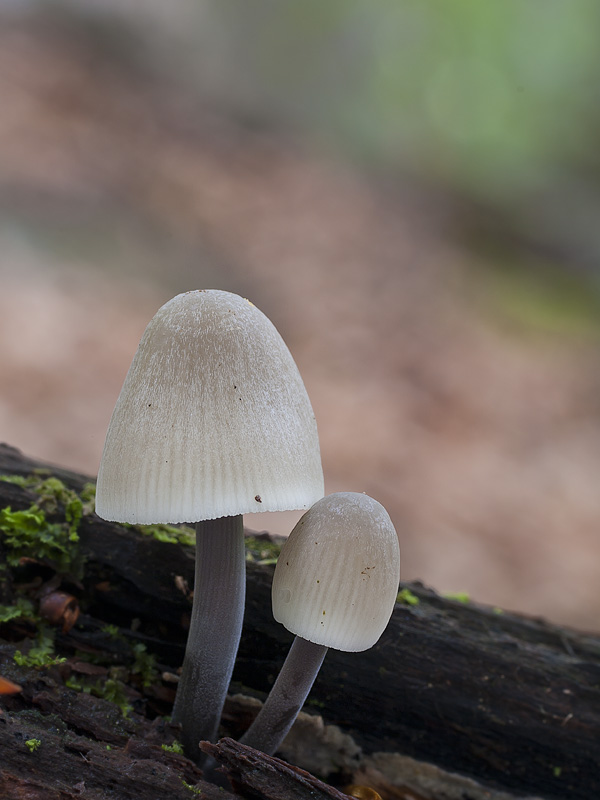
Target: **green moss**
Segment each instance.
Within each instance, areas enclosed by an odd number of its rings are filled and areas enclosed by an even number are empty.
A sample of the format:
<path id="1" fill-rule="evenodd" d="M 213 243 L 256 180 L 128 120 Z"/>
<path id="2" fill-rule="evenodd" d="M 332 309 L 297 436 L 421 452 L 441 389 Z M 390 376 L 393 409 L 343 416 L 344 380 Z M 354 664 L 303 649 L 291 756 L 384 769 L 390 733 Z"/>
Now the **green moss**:
<path id="1" fill-rule="evenodd" d="M 86 516 L 95 511 L 96 486 L 94 483 L 88 482 L 84 486 L 79 496 L 83 505 L 83 515 Z"/>
<path id="2" fill-rule="evenodd" d="M 28 481 L 31 479 L 24 476 L 18 475 L 4 475 L 0 477 L 0 481 L 20 486 L 21 487 L 27 487 Z"/>
<path id="3" fill-rule="evenodd" d="M 110 669 L 108 679 L 95 680 L 83 678 L 77 679 L 70 677 L 66 682 L 69 688 L 108 700 L 118 705 L 125 717 L 132 711 L 125 692 L 125 687 L 132 677 L 137 677 L 137 683 L 146 688 L 157 682 L 159 675 L 154 655 L 147 652 L 146 645 L 140 642 L 131 643 L 127 636 L 123 635 L 118 627 L 113 625 L 106 625 L 101 629 L 115 640 L 123 642 L 128 646 L 131 656 L 131 662 L 129 666 L 121 665 L 113 665 Z M 106 663 L 106 659 L 95 659 L 86 654 L 81 654 L 81 659 L 98 663 Z"/>
<path id="4" fill-rule="evenodd" d="M 122 681 L 112 678 L 93 682 L 88 680 L 80 680 L 70 677 L 65 681 L 65 685 L 72 690 L 85 693 L 108 701 L 115 704 L 121 711 L 124 717 L 128 717 L 132 710 L 132 706 L 129 704 L 125 690 L 125 685 Z"/>
<path id="5" fill-rule="evenodd" d="M 183 786 L 191 792 L 197 795 L 203 794 L 201 788 L 188 783 L 182 778 L 181 781 Z"/>
<path id="6" fill-rule="evenodd" d="M 397 602 L 405 604 L 410 606 L 414 606 L 418 605 L 420 601 L 418 597 L 411 592 L 408 588 L 404 588 L 398 593 L 397 598 Z"/>
<path id="7" fill-rule="evenodd" d="M 124 717 L 126 717 L 130 714 L 132 707 L 128 702 L 125 692 L 125 686 L 121 681 L 109 678 L 104 683 L 98 690 L 96 696 L 100 697 L 113 703 L 119 707 Z"/>
<path id="8" fill-rule="evenodd" d="M 116 641 L 124 639 L 123 635 L 121 634 L 118 626 L 110 624 L 106 624 L 101 627 L 101 632 L 107 635 L 112 640 Z"/>
<path id="9" fill-rule="evenodd" d="M 123 526 L 151 537 L 161 542 L 175 544 L 179 544 L 183 546 L 190 546 L 195 545 L 195 531 L 187 526 L 177 527 L 165 524 L 145 525 L 136 525 L 124 524 Z"/>
<path id="10" fill-rule="evenodd" d="M 46 562 L 59 573 L 81 578 L 83 565 L 78 546 L 79 541 L 78 528 L 84 513 L 84 503 L 80 497 L 57 478 L 35 474 L 27 477 L 19 476 L 2 476 L 1 480 L 24 487 L 37 494 L 39 499 L 26 510 L 13 511 L 10 506 L 0 510 L 0 531 L 3 535 L 5 545 L 8 551 L 7 560 L 10 566 L 18 566 L 22 558 L 30 558 Z M 47 515 L 58 515 L 60 508 L 64 509 L 64 521 L 50 522 Z"/>
<path id="11" fill-rule="evenodd" d="M 167 752 L 170 752 L 179 754 L 183 754 L 184 750 L 182 744 L 175 739 L 171 745 L 162 744 L 162 749 Z"/>
<path id="12" fill-rule="evenodd" d="M 4 537 L 4 544 L 7 549 L 7 560 L 9 565 L 14 567 L 18 566 L 22 558 L 30 558 L 46 562 L 61 574 L 71 574 L 81 578 L 82 565 L 79 558 L 78 545 L 79 538 L 74 527 L 76 523 L 73 517 L 63 523 L 52 523 L 47 520 L 45 511 L 35 504 L 28 509 L 14 512 L 10 506 L 0 510 L 0 530 Z"/>
<path id="13" fill-rule="evenodd" d="M 77 658 L 88 662 L 106 665 L 111 664 L 111 678 L 120 678 L 127 683 L 133 676 L 137 685 L 146 688 L 157 682 L 160 674 L 156 664 L 155 655 L 147 651 L 147 647 L 144 643 L 133 641 L 115 625 L 106 624 L 100 629 L 111 641 L 118 642 L 126 646 L 129 655 L 124 655 L 125 664 L 115 665 L 111 657 L 95 657 L 87 653 L 77 653 Z M 86 685 L 78 684 L 70 687 L 82 691 L 95 691 L 99 688 L 93 684 Z"/>
<path id="14" fill-rule="evenodd" d="M 131 647 L 134 654 L 134 662 L 131 668 L 132 675 L 140 675 L 142 686 L 146 688 L 156 681 L 158 677 L 158 671 L 156 667 L 156 661 L 154 655 L 148 653 L 145 643 L 136 643 Z"/>
<path id="15" fill-rule="evenodd" d="M 165 524 L 141 525 L 122 523 L 122 527 L 138 531 L 144 535 L 149 536 L 161 542 L 186 546 L 194 546 L 196 541 L 195 529 L 187 526 L 177 527 Z M 245 538 L 246 560 L 256 562 L 261 564 L 276 563 L 278 557 L 281 550 L 281 546 L 270 541 L 250 536 Z"/>
<path id="16" fill-rule="evenodd" d="M 446 599 L 453 600 L 459 602 L 463 604 L 470 604 L 470 595 L 466 592 L 458 592 L 456 593 L 444 593 L 443 595 Z"/>
<path id="17" fill-rule="evenodd" d="M 84 497 L 89 498 L 91 484 L 86 484 L 81 497 L 73 490 L 69 489 L 61 480 L 55 477 L 48 477 L 49 470 L 37 470 L 28 477 L 17 475 L 0 476 L 0 480 L 27 488 L 39 496 L 39 501 L 35 504 L 47 513 L 56 515 L 61 505 L 64 509 L 65 519 L 69 527 L 69 532 L 76 534 L 77 528 L 83 515 L 83 509 Z"/>
<path id="18" fill-rule="evenodd" d="M 23 616 L 22 612 L 16 605 L 12 606 L 0 605 L 0 623 L 5 623 Z"/>
<path id="19" fill-rule="evenodd" d="M 34 738 L 25 741 L 25 746 L 29 749 L 30 753 L 34 753 L 42 744 L 41 740 Z"/>
<path id="20" fill-rule="evenodd" d="M 43 625 L 40 630 L 36 645 L 31 647 L 25 655 L 18 649 L 13 655 L 13 660 L 20 666 L 42 668 L 66 662 L 66 658 L 57 657 L 55 654 L 53 633 Z"/>
<path id="21" fill-rule="evenodd" d="M 26 619 L 37 620 L 38 618 L 34 610 L 34 606 L 32 601 L 25 597 L 19 596 L 13 604 L 9 606 L 0 604 L 0 623 L 5 623 L 17 619 L 25 618 Z"/>
<path id="22" fill-rule="evenodd" d="M 275 564 L 281 551 L 281 546 L 271 541 L 251 536 L 245 537 L 246 556 L 246 560 L 255 562 L 261 564 Z"/>
<path id="23" fill-rule="evenodd" d="M 37 504 L 51 514 L 57 514 L 60 505 L 64 508 L 65 520 L 68 526 L 70 536 L 77 537 L 72 540 L 78 542 L 77 529 L 83 515 L 83 503 L 79 496 L 72 490 L 65 486 L 63 482 L 53 476 L 33 485 L 32 489 L 40 498 Z"/>
<path id="24" fill-rule="evenodd" d="M 156 660 L 154 655 L 147 652 L 147 648 L 145 644 L 140 642 L 131 643 L 130 639 L 122 633 L 120 628 L 116 625 L 106 624 L 100 629 L 113 641 L 119 641 L 125 643 L 130 649 L 133 662 L 129 670 L 132 674 L 140 677 L 142 686 L 146 688 L 157 681 L 159 674 L 156 664 Z"/>
<path id="25" fill-rule="evenodd" d="M 91 685 L 83 681 L 80 681 L 71 676 L 65 679 L 65 686 L 74 691 L 79 692 L 91 693 Z"/>

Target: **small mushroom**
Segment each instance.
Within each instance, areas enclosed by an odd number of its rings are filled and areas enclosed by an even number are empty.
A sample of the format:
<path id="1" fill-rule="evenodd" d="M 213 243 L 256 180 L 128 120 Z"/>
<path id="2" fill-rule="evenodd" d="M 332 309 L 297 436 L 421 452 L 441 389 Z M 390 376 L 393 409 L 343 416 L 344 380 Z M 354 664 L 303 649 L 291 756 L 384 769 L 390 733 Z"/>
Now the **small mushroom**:
<path id="1" fill-rule="evenodd" d="M 178 295 L 161 307 L 148 325 L 125 380 L 109 426 L 98 477 L 95 511 L 104 519 L 135 524 L 196 522 L 196 568 L 192 612 L 184 663 L 173 712 L 173 721 L 182 723 L 182 741 L 189 758 L 200 760 L 199 739 L 214 741 L 241 634 L 245 589 L 245 557 L 242 515 L 247 512 L 304 509 L 323 496 L 323 477 L 315 418 L 297 366 L 283 340 L 269 319 L 245 298 L 219 290 L 199 290 Z"/>
<path id="2" fill-rule="evenodd" d="M 381 504 L 365 494 L 353 493 L 335 493 L 320 500 L 300 519 L 282 548 L 275 570 L 272 588 L 273 617 L 296 636 L 283 666 L 263 707 L 240 742 L 272 755 L 280 745 L 303 705 L 329 647 L 344 651 L 361 651 L 372 647 L 381 636 L 391 616 L 398 590 L 400 562 L 398 537 L 388 514 Z"/>

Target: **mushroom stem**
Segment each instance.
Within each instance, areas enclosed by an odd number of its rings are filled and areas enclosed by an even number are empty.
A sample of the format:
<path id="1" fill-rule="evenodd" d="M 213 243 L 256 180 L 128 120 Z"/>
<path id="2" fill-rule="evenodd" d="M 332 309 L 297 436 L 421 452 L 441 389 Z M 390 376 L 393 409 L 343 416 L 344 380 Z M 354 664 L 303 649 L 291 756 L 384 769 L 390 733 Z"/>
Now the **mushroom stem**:
<path id="1" fill-rule="evenodd" d="M 215 741 L 225 699 L 229 686 L 242 629 L 245 594 L 245 553 L 242 515 L 196 522 L 196 554 L 194 591 L 191 620 L 181 677 L 178 685 L 172 719 L 182 725 L 182 743 L 187 756 L 198 763 L 204 758 L 198 746 L 200 740 Z"/>
<path id="2" fill-rule="evenodd" d="M 296 636 L 278 676 L 260 712 L 240 741 L 271 756 L 276 752 L 294 722 L 308 695 L 328 650 L 327 646 L 317 644 Z"/>

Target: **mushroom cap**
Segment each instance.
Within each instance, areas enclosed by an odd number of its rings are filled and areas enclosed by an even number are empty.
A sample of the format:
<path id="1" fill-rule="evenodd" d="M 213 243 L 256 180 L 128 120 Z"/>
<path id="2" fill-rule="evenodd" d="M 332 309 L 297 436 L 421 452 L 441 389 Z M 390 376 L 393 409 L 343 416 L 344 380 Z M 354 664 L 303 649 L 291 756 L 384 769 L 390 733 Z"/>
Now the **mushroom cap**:
<path id="1" fill-rule="evenodd" d="M 109 425 L 98 475 L 96 502 L 97 514 L 107 520 L 142 524 L 192 522 L 253 512 L 307 508 L 323 495 L 323 477 L 315 417 L 299 371 L 285 343 L 271 321 L 248 300 L 221 290 L 200 290 L 180 294 L 161 307 L 146 328 L 122 388 Z"/>
<path id="2" fill-rule="evenodd" d="M 360 651 L 372 647 L 382 634 L 391 616 L 397 595 L 400 575 L 400 557 L 398 537 L 388 514 L 382 505 L 367 495 L 356 493 L 335 493 L 321 499 L 303 515 L 284 544 L 277 562 L 272 587 L 272 604 L 274 618 L 293 633 L 314 643 L 345 651 Z"/>

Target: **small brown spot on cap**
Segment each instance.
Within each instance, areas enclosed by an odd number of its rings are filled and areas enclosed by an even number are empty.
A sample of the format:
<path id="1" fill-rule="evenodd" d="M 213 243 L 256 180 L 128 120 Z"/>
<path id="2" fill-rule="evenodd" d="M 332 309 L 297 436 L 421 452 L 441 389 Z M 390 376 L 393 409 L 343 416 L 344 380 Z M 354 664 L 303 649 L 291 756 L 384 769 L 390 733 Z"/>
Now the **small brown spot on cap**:
<path id="1" fill-rule="evenodd" d="M 254 499 L 255 499 L 256 502 L 261 503 L 262 503 L 262 499 L 260 495 L 257 494 Z"/>

